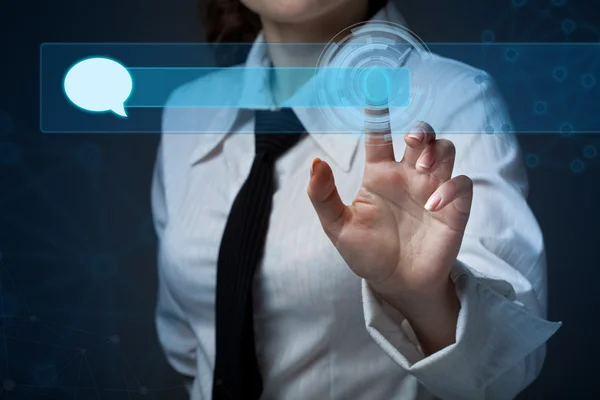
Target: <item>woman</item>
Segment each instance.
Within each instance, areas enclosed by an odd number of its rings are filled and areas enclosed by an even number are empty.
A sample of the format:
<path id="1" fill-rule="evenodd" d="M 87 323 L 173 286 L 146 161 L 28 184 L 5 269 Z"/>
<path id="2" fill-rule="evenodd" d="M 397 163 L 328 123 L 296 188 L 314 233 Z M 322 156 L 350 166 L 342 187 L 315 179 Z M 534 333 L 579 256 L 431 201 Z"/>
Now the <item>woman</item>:
<path id="1" fill-rule="evenodd" d="M 418 70 L 410 72 L 417 79 L 427 79 L 448 90 L 441 91 L 425 122 L 419 122 L 401 138 L 390 144 L 385 133 L 369 133 L 363 137 L 320 133 L 309 108 L 292 110 L 309 134 L 276 159 L 273 172 L 277 187 L 273 196 L 262 257 L 252 285 L 251 329 L 240 341 L 251 335 L 257 371 L 239 370 L 261 383 L 244 392 L 219 376 L 237 368 L 233 363 L 218 367 L 228 347 L 219 346 L 222 336 L 232 336 L 219 322 L 229 317 L 218 313 L 221 289 L 229 283 L 221 272 L 221 261 L 236 249 L 224 251 L 235 203 L 254 174 L 259 135 L 226 134 L 252 131 L 264 114 L 232 109 L 194 109 L 174 107 L 186 96 L 202 96 L 198 80 L 175 91 L 164 113 L 163 132 L 153 183 L 153 208 L 160 245 L 159 260 L 160 282 L 157 316 L 158 335 L 173 368 L 194 380 L 189 388 L 192 399 L 226 398 L 303 399 L 506 399 L 512 398 L 537 377 L 545 357 L 545 342 L 561 325 L 546 321 L 546 275 L 542 234 L 525 200 L 527 183 L 515 138 L 509 135 L 435 134 L 433 127 L 443 132 L 484 131 L 490 125 L 498 131 L 509 119 L 489 79 L 473 86 L 473 77 L 480 73 L 463 64 L 439 58 L 434 72 Z M 303 54 L 301 61 L 283 46 L 267 46 L 276 42 L 326 42 L 346 27 L 369 18 L 404 23 L 394 5 L 362 0 L 213 0 L 208 19 L 209 39 L 220 41 L 256 40 L 245 67 L 315 65 L 317 55 Z M 277 81 L 273 96 L 285 91 L 285 81 Z M 176 132 L 209 132 L 195 136 Z M 254 215 L 250 208 L 240 214 Z"/>

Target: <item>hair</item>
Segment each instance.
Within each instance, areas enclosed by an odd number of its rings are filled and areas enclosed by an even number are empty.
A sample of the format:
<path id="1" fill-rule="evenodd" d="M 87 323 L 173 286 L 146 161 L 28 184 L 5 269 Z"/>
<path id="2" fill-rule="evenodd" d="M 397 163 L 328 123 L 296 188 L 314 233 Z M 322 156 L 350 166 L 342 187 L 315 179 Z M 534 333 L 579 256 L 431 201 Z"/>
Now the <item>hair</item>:
<path id="1" fill-rule="evenodd" d="M 261 24 L 259 16 L 248 8 L 239 0 L 207 0 L 199 0 L 199 4 L 201 8 L 206 4 L 204 12 L 206 27 L 206 38 L 208 42 L 215 43 L 245 43 L 254 41 L 261 28 Z"/>

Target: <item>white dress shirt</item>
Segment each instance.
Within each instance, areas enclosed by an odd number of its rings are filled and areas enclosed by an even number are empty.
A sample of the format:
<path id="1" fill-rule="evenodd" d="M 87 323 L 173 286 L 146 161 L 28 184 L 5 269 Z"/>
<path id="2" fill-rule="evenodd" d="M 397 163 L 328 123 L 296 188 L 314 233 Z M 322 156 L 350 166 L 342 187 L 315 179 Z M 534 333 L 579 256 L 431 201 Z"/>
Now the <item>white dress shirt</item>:
<path id="1" fill-rule="evenodd" d="M 452 276 L 461 305 L 454 344 L 425 358 L 412 329 L 402 315 L 375 295 L 366 283 L 351 271 L 324 232 L 306 193 L 311 162 L 317 156 L 331 164 L 341 198 L 348 205 L 361 185 L 365 159 L 363 136 L 319 133 L 319 111 L 313 108 L 294 109 L 310 134 L 276 162 L 276 189 L 263 259 L 256 273 L 253 289 L 257 355 L 264 385 L 263 399 L 301 400 L 324 399 L 406 400 L 438 398 L 447 399 L 511 399 L 538 376 L 545 356 L 545 342 L 561 325 L 546 321 L 546 264 L 541 231 L 526 202 L 527 180 L 515 137 L 511 135 L 439 133 L 456 145 L 455 175 L 465 174 L 475 182 L 472 211 Z M 195 378 L 189 388 L 192 400 L 211 399 L 215 350 L 215 299 L 217 255 L 231 204 L 249 172 L 254 156 L 254 135 L 230 133 L 253 131 L 253 113 L 230 108 L 210 109 L 177 108 L 166 105 L 152 191 L 153 211 L 159 239 L 159 295 L 157 311 L 157 333 L 170 363 L 178 372 Z M 443 88 L 426 119 L 438 132 L 454 132 L 464 128 L 482 132 L 491 124 L 498 133 L 509 118 L 490 80 L 477 87 L 471 80 L 482 72 L 450 59 L 438 58 L 432 70 L 410 70 L 413 82 L 427 80 Z M 186 96 L 203 96 L 198 80 L 178 88 L 170 98 L 176 103 Z M 253 45 L 246 66 L 269 66 L 265 46 Z M 401 159 L 406 144 L 392 122 L 396 158 Z M 401 23 L 402 19 L 390 4 L 375 17 Z"/>

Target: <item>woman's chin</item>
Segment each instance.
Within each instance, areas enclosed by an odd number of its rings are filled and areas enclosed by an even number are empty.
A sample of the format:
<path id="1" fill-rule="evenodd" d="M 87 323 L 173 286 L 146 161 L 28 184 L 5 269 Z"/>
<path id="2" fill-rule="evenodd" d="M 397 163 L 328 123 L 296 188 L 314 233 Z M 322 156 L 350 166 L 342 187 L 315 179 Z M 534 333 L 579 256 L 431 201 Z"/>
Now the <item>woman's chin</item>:
<path id="1" fill-rule="evenodd" d="M 262 16 L 262 18 L 278 23 L 293 24 L 297 24 L 308 23 L 316 20 L 334 9 L 346 0 L 252 0 L 244 0 L 243 2 L 248 8 Z"/>

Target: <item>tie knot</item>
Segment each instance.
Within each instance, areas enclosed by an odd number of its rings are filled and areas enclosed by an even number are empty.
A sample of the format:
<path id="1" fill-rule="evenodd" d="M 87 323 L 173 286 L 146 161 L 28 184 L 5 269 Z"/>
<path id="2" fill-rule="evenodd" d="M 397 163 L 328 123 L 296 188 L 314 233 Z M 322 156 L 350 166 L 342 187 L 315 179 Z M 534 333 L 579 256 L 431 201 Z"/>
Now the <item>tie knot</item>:
<path id="1" fill-rule="evenodd" d="M 262 110 L 256 111 L 255 118 L 255 151 L 256 155 L 262 154 L 273 160 L 279 157 L 298 142 L 305 132 L 305 129 L 291 108 L 285 108 L 277 111 L 270 111 Z"/>

